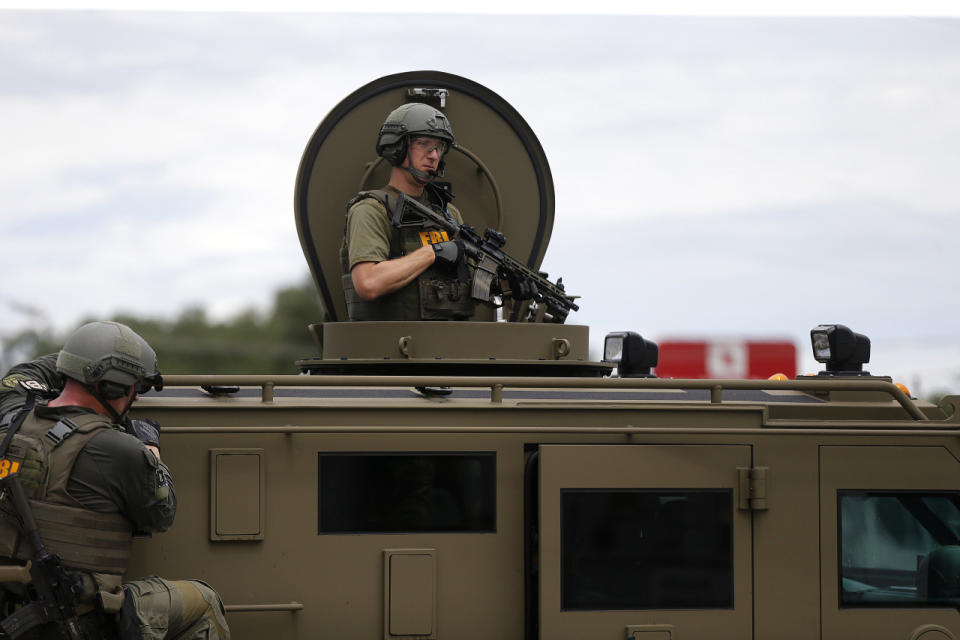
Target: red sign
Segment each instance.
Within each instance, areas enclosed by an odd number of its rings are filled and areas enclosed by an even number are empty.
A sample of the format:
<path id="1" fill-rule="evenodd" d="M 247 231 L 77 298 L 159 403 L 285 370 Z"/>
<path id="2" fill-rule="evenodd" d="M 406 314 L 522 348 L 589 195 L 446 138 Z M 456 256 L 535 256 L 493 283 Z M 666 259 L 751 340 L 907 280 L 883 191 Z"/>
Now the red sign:
<path id="1" fill-rule="evenodd" d="M 779 372 L 792 379 L 796 376 L 797 358 L 796 347 L 792 341 L 693 341 L 670 340 L 659 342 L 659 361 L 654 373 L 661 378 L 761 379 L 765 379 Z"/>

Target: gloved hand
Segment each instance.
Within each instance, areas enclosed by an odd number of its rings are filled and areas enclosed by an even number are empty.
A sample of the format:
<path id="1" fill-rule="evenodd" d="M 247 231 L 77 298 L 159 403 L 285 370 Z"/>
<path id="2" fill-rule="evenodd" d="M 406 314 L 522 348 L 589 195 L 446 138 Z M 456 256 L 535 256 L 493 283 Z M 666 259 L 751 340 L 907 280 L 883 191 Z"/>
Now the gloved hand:
<path id="1" fill-rule="evenodd" d="M 523 300 L 536 299 L 539 294 L 536 282 L 532 279 L 521 276 L 509 280 L 512 292 L 510 296 L 517 300 Z"/>
<path id="2" fill-rule="evenodd" d="M 431 244 L 435 252 L 435 260 L 437 264 L 449 268 L 455 268 L 465 261 L 465 252 L 462 241 L 458 240 L 452 240 Z"/>
<path id="3" fill-rule="evenodd" d="M 159 448 L 159 435 L 162 427 L 155 421 L 147 419 L 132 419 L 128 421 L 128 432 L 146 445 Z"/>

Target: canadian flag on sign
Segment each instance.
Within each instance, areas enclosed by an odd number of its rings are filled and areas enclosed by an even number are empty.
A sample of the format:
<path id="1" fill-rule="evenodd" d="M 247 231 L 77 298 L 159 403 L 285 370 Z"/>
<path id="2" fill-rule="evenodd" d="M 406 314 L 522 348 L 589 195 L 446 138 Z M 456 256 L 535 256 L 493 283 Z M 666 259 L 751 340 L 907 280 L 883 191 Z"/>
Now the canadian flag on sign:
<path id="1" fill-rule="evenodd" d="M 742 342 L 713 342 L 707 344 L 706 365 L 707 378 L 724 378 L 740 379 L 748 377 L 748 352 L 746 344 Z"/>
<path id="2" fill-rule="evenodd" d="M 706 340 L 668 340 L 659 341 L 659 362 L 654 372 L 660 377 L 667 378 L 761 379 L 776 373 L 781 373 L 792 379 L 796 374 L 797 350 L 791 340 L 744 340 L 728 339 Z"/>

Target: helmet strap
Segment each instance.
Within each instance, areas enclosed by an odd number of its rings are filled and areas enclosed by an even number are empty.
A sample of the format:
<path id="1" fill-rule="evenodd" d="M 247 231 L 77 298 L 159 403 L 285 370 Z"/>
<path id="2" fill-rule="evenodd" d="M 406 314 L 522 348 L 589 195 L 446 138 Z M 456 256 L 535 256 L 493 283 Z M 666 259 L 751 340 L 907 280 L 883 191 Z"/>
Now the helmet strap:
<path id="1" fill-rule="evenodd" d="M 408 165 L 406 168 L 407 170 L 417 183 L 421 185 L 425 185 L 431 183 L 435 176 L 420 171 Z"/>
<path id="2" fill-rule="evenodd" d="M 117 424 L 124 424 L 124 417 L 128 412 L 132 405 L 134 396 L 130 396 L 122 412 L 118 413 L 110 402 L 104 396 L 95 383 L 84 385 L 87 390 L 101 405 L 109 414 Z"/>

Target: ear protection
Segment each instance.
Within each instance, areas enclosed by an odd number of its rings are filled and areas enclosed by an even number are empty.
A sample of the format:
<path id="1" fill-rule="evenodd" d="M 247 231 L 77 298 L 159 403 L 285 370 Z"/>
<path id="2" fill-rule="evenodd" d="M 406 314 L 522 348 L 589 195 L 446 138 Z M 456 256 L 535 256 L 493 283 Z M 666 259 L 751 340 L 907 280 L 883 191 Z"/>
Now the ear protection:
<path id="1" fill-rule="evenodd" d="M 386 159 L 393 166 L 400 166 L 406 157 L 407 153 L 407 141 L 406 136 L 400 136 L 398 140 L 392 144 L 384 145 L 378 149 L 379 154 Z"/>
<path id="2" fill-rule="evenodd" d="M 110 400 L 118 399 L 127 395 L 129 391 L 130 387 L 106 380 L 102 380 L 99 384 L 99 389 L 101 394 L 105 399 Z"/>

